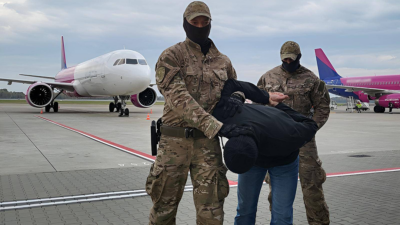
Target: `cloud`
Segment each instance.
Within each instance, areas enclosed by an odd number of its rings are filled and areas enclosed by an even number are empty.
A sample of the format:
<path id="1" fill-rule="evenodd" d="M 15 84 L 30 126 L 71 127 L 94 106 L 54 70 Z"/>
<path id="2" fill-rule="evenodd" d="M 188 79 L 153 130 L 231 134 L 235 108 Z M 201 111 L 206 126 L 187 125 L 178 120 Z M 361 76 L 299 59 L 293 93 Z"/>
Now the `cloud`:
<path id="1" fill-rule="evenodd" d="M 79 35 L 83 38 L 92 38 L 100 35 L 108 37 L 119 33 L 168 38 L 182 37 L 182 14 L 188 2 L 175 0 L 167 1 L 135 1 L 121 0 L 117 2 L 101 1 L 54 1 L 34 0 L 28 1 L 20 0 L 0 4 L 0 28 L 3 34 L 0 38 L 0 42 L 9 42 L 14 39 L 23 39 L 33 35 L 41 34 L 43 39 L 54 38 L 49 33 L 62 29 L 64 32 Z M 320 33 L 338 34 L 342 32 L 356 32 L 368 34 L 372 30 L 388 31 L 399 25 L 398 14 L 400 7 L 395 1 L 364 1 L 360 0 L 344 1 L 321 0 L 323 1 L 291 0 L 283 2 L 277 1 L 254 1 L 250 3 L 242 1 L 231 1 L 209 2 L 213 18 L 213 23 L 217 29 L 213 30 L 216 37 L 228 39 L 235 38 L 292 35 Z"/>
<path id="2" fill-rule="evenodd" d="M 400 33 L 400 5 L 397 0 L 372 0 L 368 1 L 358 0 L 345 1 L 323 0 L 302 0 L 272 1 L 258 0 L 252 1 L 223 0 L 219 1 L 207 1 L 213 18 L 211 36 L 220 50 L 231 58 L 240 79 L 256 82 L 263 73 L 279 64 L 279 48 L 284 41 L 295 40 L 300 44 L 303 54 L 302 63 L 317 73 L 313 48 L 322 47 L 340 74 L 395 74 L 400 72 L 400 44 L 398 40 Z M 59 51 L 60 36 L 64 35 L 69 66 L 124 47 L 138 51 L 145 56 L 152 69 L 161 52 L 166 48 L 185 39 L 185 34 L 182 27 L 182 15 L 189 1 L 173 0 L 139 0 L 135 1 L 123 0 L 116 2 L 101 0 L 91 0 L 81 1 L 77 0 L 59 1 L 37 0 L 0 0 L 0 77 L 20 78 L 16 75 L 20 72 L 53 76 L 59 71 Z M 15 88 L 0 82 L 0 87 Z"/>

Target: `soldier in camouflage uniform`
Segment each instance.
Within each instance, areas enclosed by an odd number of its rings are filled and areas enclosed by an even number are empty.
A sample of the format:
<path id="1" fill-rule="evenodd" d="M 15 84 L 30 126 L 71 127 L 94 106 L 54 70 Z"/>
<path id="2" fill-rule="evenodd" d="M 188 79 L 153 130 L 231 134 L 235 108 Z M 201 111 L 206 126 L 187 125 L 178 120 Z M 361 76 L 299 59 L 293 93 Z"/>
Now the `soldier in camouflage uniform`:
<path id="1" fill-rule="evenodd" d="M 306 116 L 310 115 L 310 111 L 313 106 L 314 114 L 312 118 L 317 122 L 319 129 L 325 124 L 328 119 L 330 111 L 329 105 L 330 101 L 329 94 L 324 82 L 319 79 L 312 71 L 299 64 L 301 54 L 299 45 L 291 40 L 283 44 L 280 52 L 283 63 L 262 75 L 258 83 L 258 87 L 269 92 L 282 92 L 290 97 L 284 103 Z M 321 167 L 322 163 L 318 156 L 315 138 L 300 149 L 299 174 L 308 221 L 310 225 L 325 225 L 330 223 L 329 216 L 329 210 L 325 200 L 322 185 L 326 179 L 326 174 L 323 168 Z M 269 183 L 268 175 L 266 182 Z M 270 193 L 269 200 L 271 202 Z"/>
<path id="2" fill-rule="evenodd" d="M 227 79 L 236 79 L 236 73 L 228 57 L 218 51 L 214 44 L 208 37 L 209 31 L 199 30 L 211 25 L 211 17 L 209 9 L 204 2 L 195 1 L 189 4 L 184 14 L 184 26 L 187 36 L 186 40 L 166 49 L 160 56 L 156 65 L 156 82 L 160 91 L 166 99 L 162 118 L 163 124 L 161 128 L 162 133 L 156 160 L 152 166 L 146 182 L 146 190 L 154 203 L 150 213 L 150 225 L 167 225 L 176 224 L 176 218 L 177 208 L 183 193 L 189 170 L 193 186 L 193 195 L 197 218 L 197 224 L 207 225 L 222 224 L 224 218 L 223 203 L 229 192 L 229 185 L 226 176 L 227 170 L 223 163 L 220 145 L 217 135 L 223 124 L 211 115 L 214 108 L 221 96 L 221 91 Z M 198 42 L 202 35 L 208 39 L 202 42 Z M 190 29 L 197 30 L 191 33 Z"/>

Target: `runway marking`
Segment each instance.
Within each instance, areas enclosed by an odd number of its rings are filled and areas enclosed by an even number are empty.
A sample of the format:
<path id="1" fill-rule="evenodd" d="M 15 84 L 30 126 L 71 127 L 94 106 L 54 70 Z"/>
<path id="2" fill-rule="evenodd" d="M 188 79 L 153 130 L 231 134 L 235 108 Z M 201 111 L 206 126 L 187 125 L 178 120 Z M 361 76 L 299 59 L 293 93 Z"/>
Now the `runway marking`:
<path id="1" fill-rule="evenodd" d="M 79 195 L 47 198 L 26 200 L 15 201 L 9 202 L 0 202 L 0 211 L 21 209 L 26 208 L 30 208 L 66 204 L 97 201 L 108 200 L 112 200 L 116 199 L 137 197 L 142 196 L 146 196 L 147 194 L 145 190 L 132 190 L 130 191 L 125 191 L 111 192 Z M 367 170 L 355 171 L 347 172 L 331 173 L 327 174 L 327 178 L 357 175 L 379 173 L 400 171 L 400 167 L 397 168 L 390 168 Z M 185 186 L 184 192 L 192 191 L 194 186 Z M 230 187 L 237 187 L 237 182 L 229 181 Z"/>
<path id="2" fill-rule="evenodd" d="M 91 134 L 76 129 L 65 125 L 40 116 L 35 116 L 46 121 L 52 123 L 56 125 L 72 131 L 82 135 L 99 142 L 128 153 L 150 161 L 153 162 L 155 161 L 156 157 L 125 146 L 106 140 Z"/>
<path id="3" fill-rule="evenodd" d="M 41 116 L 35 116 L 46 121 L 52 123 L 56 125 L 72 131 L 82 135 L 99 142 L 107 145 L 111 147 L 115 148 L 142 158 L 147 160 L 153 162 L 155 161 L 156 157 L 125 146 L 121 145 L 115 143 L 101 138 L 91 134 L 76 129 L 65 125 L 54 121 L 43 117 Z M 233 187 L 237 186 L 237 182 L 228 180 L 230 186 Z"/>
<path id="4" fill-rule="evenodd" d="M 131 191 L 113 192 L 84 195 L 40 199 L 26 200 L 11 202 L 0 202 L 0 211 L 15 209 L 49 206 L 54 205 L 66 204 L 95 201 L 108 200 L 144 196 L 148 194 L 143 190 L 135 190 Z M 142 158 L 152 162 L 154 162 L 156 157 L 150 155 L 115 143 L 90 134 L 65 125 L 40 116 L 35 116 L 41 119 L 77 133 L 109 146 L 115 148 Z M 400 171 L 400 167 L 395 168 L 390 168 L 366 170 L 334 173 L 328 173 L 327 178 L 348 176 L 370 174 Z M 230 187 L 237 187 L 239 182 L 228 180 Z M 193 186 L 185 186 L 184 192 L 193 190 Z"/>
<path id="5" fill-rule="evenodd" d="M 356 175 L 373 174 L 377 173 L 392 172 L 400 171 L 400 167 L 395 167 L 397 168 L 388 168 L 380 169 L 364 170 L 347 172 L 329 173 L 327 175 L 328 178 L 335 177 L 339 177 Z"/>

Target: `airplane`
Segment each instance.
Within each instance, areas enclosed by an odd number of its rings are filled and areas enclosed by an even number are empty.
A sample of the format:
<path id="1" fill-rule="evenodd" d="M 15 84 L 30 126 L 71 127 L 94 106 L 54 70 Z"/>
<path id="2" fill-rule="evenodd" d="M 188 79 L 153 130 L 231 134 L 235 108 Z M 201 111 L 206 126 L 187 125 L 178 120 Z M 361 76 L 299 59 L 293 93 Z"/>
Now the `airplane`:
<path id="1" fill-rule="evenodd" d="M 320 79 L 325 82 L 329 92 L 333 94 L 348 98 L 351 96 L 355 99 L 358 99 L 362 102 L 368 103 L 371 100 L 375 100 L 374 113 L 385 113 L 385 108 L 389 108 L 389 102 L 393 103 L 393 108 L 400 108 L 400 75 L 367 76 L 343 78 L 336 71 L 321 48 L 315 50 L 317 63 Z"/>
<path id="2" fill-rule="evenodd" d="M 61 70 L 55 77 L 21 74 L 19 75 L 52 80 L 50 81 L 43 81 L 1 78 L 0 81 L 6 81 L 10 86 L 13 82 L 18 83 L 30 84 L 27 90 L 25 97 L 29 105 L 38 108 L 44 108 L 47 113 L 52 107 L 54 112 L 58 112 L 59 104 L 54 101 L 61 93 L 71 97 L 95 97 L 110 96 L 115 100 L 109 104 L 109 111 L 112 112 L 120 112 L 119 116 L 129 116 L 129 110 L 126 106 L 126 101 L 130 99 L 134 106 L 141 108 L 147 108 L 152 106 L 156 101 L 157 95 L 151 84 L 150 68 L 145 59 L 140 53 L 130 50 L 117 50 L 89 60 L 72 67 L 67 67 L 65 53 L 64 42 L 64 38 L 61 36 Z M 58 94 L 55 90 L 59 90 Z"/>

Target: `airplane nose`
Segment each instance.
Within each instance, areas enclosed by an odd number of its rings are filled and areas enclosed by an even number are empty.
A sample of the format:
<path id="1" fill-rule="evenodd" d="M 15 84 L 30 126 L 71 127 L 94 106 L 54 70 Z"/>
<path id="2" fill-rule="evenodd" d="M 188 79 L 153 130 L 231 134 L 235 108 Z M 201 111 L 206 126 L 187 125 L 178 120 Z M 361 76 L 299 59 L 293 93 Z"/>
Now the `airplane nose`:
<path id="1" fill-rule="evenodd" d="M 150 67 L 148 66 L 140 66 L 136 68 L 138 69 L 137 70 L 133 70 L 129 75 L 127 74 L 129 82 L 132 88 L 136 90 L 142 91 L 148 87 L 151 81 L 151 76 Z"/>

